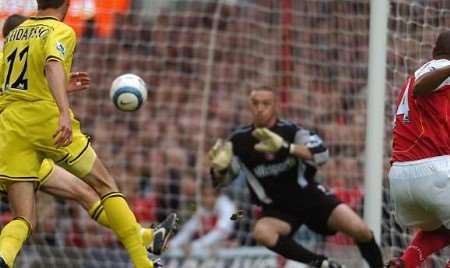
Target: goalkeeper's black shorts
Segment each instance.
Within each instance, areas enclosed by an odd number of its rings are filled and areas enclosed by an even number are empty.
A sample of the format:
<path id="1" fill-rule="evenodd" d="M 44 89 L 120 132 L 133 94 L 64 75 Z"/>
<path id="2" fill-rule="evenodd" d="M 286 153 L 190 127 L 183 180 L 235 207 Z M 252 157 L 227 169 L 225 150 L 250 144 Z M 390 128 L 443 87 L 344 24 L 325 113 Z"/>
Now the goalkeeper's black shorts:
<path id="1" fill-rule="evenodd" d="M 291 234 L 295 233 L 300 226 L 304 224 L 310 229 L 317 233 L 324 235 L 332 235 L 337 232 L 328 228 L 327 223 L 332 212 L 338 205 L 342 203 L 335 195 L 328 191 L 321 184 L 315 184 L 310 186 L 306 193 L 308 197 L 307 199 L 303 197 L 302 200 L 308 200 L 307 204 L 306 204 L 298 198 L 296 203 L 294 198 L 291 203 L 278 203 L 274 202 L 273 204 L 267 206 L 263 206 L 262 211 L 262 217 L 273 217 L 289 223 L 292 228 Z"/>

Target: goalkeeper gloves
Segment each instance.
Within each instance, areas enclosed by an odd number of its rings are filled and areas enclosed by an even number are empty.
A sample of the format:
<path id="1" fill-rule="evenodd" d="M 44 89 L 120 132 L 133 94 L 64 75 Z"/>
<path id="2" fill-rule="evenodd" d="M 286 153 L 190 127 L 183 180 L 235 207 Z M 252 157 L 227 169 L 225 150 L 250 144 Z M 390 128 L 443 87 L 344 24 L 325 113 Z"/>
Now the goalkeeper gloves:
<path id="1" fill-rule="evenodd" d="M 223 142 L 223 140 L 219 139 L 208 153 L 211 166 L 214 172 L 221 173 L 225 173 L 230 165 L 232 158 L 233 154 L 232 149 L 232 145 L 231 141 Z"/>
<path id="2" fill-rule="evenodd" d="M 292 154 L 295 148 L 294 144 L 290 144 L 285 141 L 281 136 L 273 132 L 266 128 L 256 128 L 252 133 L 253 136 L 259 140 L 259 141 L 254 147 L 256 151 L 267 153 L 273 153 L 277 152 L 281 150 L 286 153 Z"/>

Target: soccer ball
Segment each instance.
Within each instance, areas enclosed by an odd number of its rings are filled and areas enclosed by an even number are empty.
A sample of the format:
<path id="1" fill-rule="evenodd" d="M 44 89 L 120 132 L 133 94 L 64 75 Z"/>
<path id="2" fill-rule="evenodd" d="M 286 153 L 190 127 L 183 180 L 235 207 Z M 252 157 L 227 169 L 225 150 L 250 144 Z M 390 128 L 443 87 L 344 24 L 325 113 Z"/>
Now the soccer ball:
<path id="1" fill-rule="evenodd" d="M 138 110 L 147 97 L 147 88 L 145 83 L 142 78 L 134 74 L 129 73 L 118 76 L 112 83 L 110 91 L 110 97 L 116 108 L 122 111 L 129 112 Z"/>

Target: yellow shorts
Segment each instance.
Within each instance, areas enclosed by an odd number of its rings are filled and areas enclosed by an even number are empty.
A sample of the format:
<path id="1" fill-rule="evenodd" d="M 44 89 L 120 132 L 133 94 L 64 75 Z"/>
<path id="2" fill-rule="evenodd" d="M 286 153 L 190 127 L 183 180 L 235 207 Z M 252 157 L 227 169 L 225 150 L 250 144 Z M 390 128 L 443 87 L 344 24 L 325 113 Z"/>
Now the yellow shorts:
<path id="1" fill-rule="evenodd" d="M 38 175 L 39 180 L 37 184 L 36 185 L 36 190 L 38 190 L 41 185 L 45 184 L 49 177 L 55 169 L 55 165 L 52 159 L 44 159 L 42 162 Z M 0 180 L 0 193 L 5 194 L 7 193 L 7 183 L 2 183 Z"/>
<path id="2" fill-rule="evenodd" d="M 38 173 L 39 183 L 38 187 L 41 185 L 45 184 L 45 183 L 49 177 L 53 172 L 55 168 L 55 165 L 53 160 L 49 159 L 44 159 L 42 162 L 40 169 Z"/>
<path id="3" fill-rule="evenodd" d="M 96 157 L 95 153 L 91 146 L 88 138 L 81 132 L 79 123 L 71 112 L 72 128 L 72 143 L 67 147 L 56 148 L 54 144 L 53 134 L 59 125 L 59 111 L 55 103 L 46 101 L 27 102 L 17 101 L 7 106 L 0 114 L 0 183 L 8 184 L 14 181 L 24 181 L 39 182 L 41 166 L 44 159 L 48 158 L 75 175 L 81 178 L 85 177 L 91 170 Z"/>

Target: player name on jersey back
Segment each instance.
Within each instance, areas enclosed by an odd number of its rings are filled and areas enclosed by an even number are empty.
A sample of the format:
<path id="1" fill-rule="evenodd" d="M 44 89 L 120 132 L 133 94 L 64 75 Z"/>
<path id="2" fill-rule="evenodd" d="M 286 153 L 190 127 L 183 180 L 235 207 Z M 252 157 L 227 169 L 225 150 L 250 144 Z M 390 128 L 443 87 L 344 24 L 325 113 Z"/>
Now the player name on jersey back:
<path id="1" fill-rule="evenodd" d="M 12 41 L 26 40 L 34 38 L 43 38 L 48 34 L 51 29 L 53 28 L 47 25 L 32 25 L 30 26 L 23 27 L 11 32 L 11 34 L 7 36 L 6 40 L 5 38 L 5 43 Z"/>
<path id="2" fill-rule="evenodd" d="M 413 91 L 416 80 L 431 71 L 450 65 L 450 61 L 446 60 L 432 60 L 421 67 L 405 82 L 397 99 L 397 106 L 396 113 L 394 118 L 392 162 L 398 162 L 418 160 L 443 155 L 448 155 L 450 151 L 449 124 L 448 120 L 450 113 L 450 79 L 448 78 L 435 89 L 431 94 L 424 96 L 414 96 Z"/>

